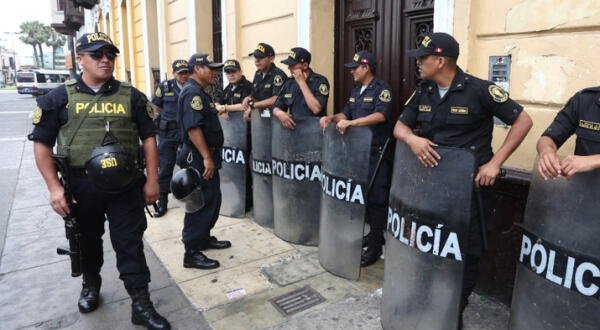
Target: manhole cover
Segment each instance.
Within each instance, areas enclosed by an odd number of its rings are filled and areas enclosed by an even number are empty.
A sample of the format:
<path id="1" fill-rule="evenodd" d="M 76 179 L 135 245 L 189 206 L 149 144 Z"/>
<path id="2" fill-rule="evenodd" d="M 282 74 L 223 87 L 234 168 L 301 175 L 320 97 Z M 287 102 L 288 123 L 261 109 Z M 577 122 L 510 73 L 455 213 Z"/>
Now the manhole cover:
<path id="1" fill-rule="evenodd" d="M 285 316 L 288 316 L 301 311 L 305 310 L 326 300 L 320 294 L 309 286 L 306 286 L 288 293 L 281 296 L 270 299 L 269 300 L 274 307 Z"/>

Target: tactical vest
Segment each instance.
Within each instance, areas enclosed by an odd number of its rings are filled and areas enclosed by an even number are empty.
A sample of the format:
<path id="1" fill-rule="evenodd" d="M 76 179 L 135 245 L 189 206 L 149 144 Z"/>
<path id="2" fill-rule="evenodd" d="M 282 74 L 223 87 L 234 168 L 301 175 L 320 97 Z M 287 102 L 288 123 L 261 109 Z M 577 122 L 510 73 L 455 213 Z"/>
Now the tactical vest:
<path id="1" fill-rule="evenodd" d="M 69 167 L 83 168 L 95 147 L 101 146 L 108 127 L 123 148 L 137 158 L 139 145 L 139 136 L 137 128 L 132 119 L 131 88 L 130 84 L 122 82 L 117 92 L 109 96 L 102 95 L 93 102 L 93 98 L 88 94 L 79 92 L 76 88 L 76 79 L 65 82 L 68 98 L 68 122 L 60 128 L 57 141 L 57 153 L 69 157 Z M 80 124 L 78 118 L 88 111 L 87 117 Z"/>

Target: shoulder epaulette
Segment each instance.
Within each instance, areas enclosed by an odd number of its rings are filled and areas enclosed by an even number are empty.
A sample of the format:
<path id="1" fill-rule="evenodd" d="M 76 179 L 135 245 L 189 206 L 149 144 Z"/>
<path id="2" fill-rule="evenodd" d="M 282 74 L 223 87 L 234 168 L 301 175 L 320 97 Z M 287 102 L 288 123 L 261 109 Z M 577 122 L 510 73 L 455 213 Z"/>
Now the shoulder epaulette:
<path id="1" fill-rule="evenodd" d="M 64 82 L 64 84 L 68 86 L 71 86 L 77 84 L 77 80 L 75 79 L 70 79 Z"/>

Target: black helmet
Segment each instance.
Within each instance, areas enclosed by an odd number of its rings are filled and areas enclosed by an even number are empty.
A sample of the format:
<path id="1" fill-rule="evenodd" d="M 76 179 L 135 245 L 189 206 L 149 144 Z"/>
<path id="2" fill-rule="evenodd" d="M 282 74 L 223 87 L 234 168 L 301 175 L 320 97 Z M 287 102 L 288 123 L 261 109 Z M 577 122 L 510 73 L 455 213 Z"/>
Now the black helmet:
<path id="1" fill-rule="evenodd" d="M 173 175 L 170 186 L 173 196 L 177 199 L 185 203 L 185 208 L 187 213 L 193 213 L 203 208 L 204 206 L 204 197 L 202 191 L 202 178 L 199 172 L 194 168 L 190 167 L 179 170 L 176 174 Z"/>
<path id="2" fill-rule="evenodd" d="M 123 192 L 130 188 L 135 182 L 138 177 L 134 156 L 124 150 L 122 146 L 116 143 L 98 147 L 92 150 L 90 158 L 86 161 L 85 166 L 86 172 L 90 180 L 95 186 L 99 190 L 110 193 L 118 193 Z"/>

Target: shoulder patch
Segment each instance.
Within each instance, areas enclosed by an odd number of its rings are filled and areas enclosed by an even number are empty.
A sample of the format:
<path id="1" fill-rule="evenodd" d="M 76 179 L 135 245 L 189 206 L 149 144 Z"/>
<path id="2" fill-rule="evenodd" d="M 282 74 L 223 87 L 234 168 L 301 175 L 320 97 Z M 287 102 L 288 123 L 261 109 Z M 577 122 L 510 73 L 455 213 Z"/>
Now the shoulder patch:
<path id="1" fill-rule="evenodd" d="M 155 115 L 153 107 L 152 107 L 150 102 L 148 101 L 146 104 L 146 111 L 148 115 L 151 119 L 154 119 L 155 117 Z"/>
<path id="2" fill-rule="evenodd" d="M 327 84 L 323 83 L 319 85 L 319 91 L 321 94 L 326 96 L 329 93 Z"/>
<path id="3" fill-rule="evenodd" d="M 282 75 L 276 75 L 274 78 L 273 83 L 275 86 L 280 87 L 282 84 L 283 86 L 283 80 L 281 76 Z"/>
<path id="4" fill-rule="evenodd" d="M 41 120 L 43 113 L 42 109 L 38 106 L 33 110 L 32 115 L 32 123 L 34 124 L 38 124 Z"/>
<path id="5" fill-rule="evenodd" d="M 383 102 L 390 102 L 391 100 L 391 94 L 389 90 L 388 89 L 383 89 L 379 95 L 379 99 Z"/>
<path id="6" fill-rule="evenodd" d="M 70 79 L 66 81 L 65 84 L 65 85 L 70 86 L 74 85 L 78 82 L 77 81 L 76 79 Z"/>
<path id="7" fill-rule="evenodd" d="M 160 88 L 161 87 L 158 87 L 155 92 L 155 96 L 158 97 L 162 97 L 162 92 Z"/>
<path id="8" fill-rule="evenodd" d="M 508 99 L 508 93 L 498 86 L 494 84 L 493 84 L 488 87 L 488 89 L 489 93 L 495 102 L 500 103 L 506 102 Z"/>
<path id="9" fill-rule="evenodd" d="M 194 110 L 198 110 L 198 111 L 203 109 L 203 104 L 202 100 L 200 96 L 194 96 L 190 104 L 190 105 Z"/>

